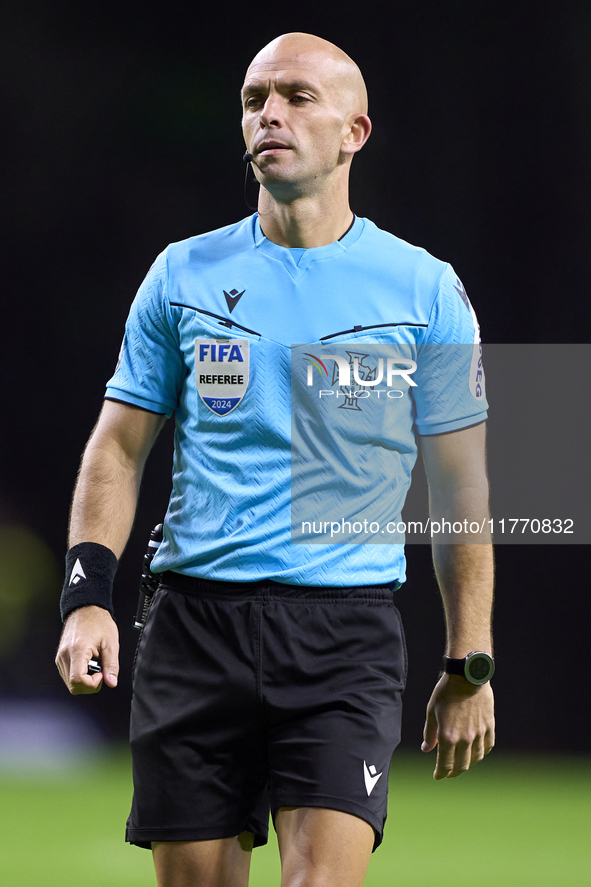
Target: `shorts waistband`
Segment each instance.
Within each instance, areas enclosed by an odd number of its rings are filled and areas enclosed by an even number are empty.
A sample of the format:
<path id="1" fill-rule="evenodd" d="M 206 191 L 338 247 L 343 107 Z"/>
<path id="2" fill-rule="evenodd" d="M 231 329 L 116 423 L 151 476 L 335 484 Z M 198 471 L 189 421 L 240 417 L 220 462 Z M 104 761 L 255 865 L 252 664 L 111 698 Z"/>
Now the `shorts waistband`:
<path id="1" fill-rule="evenodd" d="M 354 600 L 377 601 L 393 601 L 393 591 L 400 586 L 396 580 L 391 584 L 343 587 L 317 586 L 298 586 L 281 583 L 268 579 L 255 582 L 230 582 L 191 577 L 172 571 L 167 571 L 160 574 L 160 586 L 201 598 L 236 599 L 265 599 L 343 601 Z"/>

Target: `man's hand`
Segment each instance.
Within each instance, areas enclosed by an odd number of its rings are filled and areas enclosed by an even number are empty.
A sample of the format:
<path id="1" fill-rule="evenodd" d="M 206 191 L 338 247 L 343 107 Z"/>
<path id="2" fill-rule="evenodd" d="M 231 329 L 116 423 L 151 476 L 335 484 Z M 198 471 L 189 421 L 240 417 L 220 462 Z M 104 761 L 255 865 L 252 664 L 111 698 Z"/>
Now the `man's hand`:
<path id="1" fill-rule="evenodd" d="M 117 626 L 107 610 L 94 606 L 86 606 L 73 611 L 66 620 L 55 662 L 65 684 L 72 695 L 97 693 L 101 688 L 103 680 L 108 687 L 116 687 L 119 668 L 118 659 L 119 643 Z M 87 675 L 89 659 L 99 656 L 102 661 L 102 673 Z"/>
<path id="2" fill-rule="evenodd" d="M 494 747 L 494 704 L 492 688 L 489 683 L 478 686 L 473 685 L 460 676 L 444 674 L 438 682 L 428 703 L 422 751 L 429 752 L 438 746 L 436 767 L 433 775 L 436 780 L 455 777 L 469 769 L 470 765 L 479 761 Z"/>

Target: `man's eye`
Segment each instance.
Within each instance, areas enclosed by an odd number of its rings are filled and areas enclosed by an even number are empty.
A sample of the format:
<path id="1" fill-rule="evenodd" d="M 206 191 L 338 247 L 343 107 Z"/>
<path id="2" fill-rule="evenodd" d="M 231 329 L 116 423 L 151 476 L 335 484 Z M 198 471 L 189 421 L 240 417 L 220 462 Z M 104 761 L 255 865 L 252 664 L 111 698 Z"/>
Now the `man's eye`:
<path id="1" fill-rule="evenodd" d="M 292 101 L 296 103 L 303 103 L 308 101 L 308 97 L 304 95 L 295 95 L 292 97 Z"/>
<path id="2" fill-rule="evenodd" d="M 256 97 L 249 97 L 245 102 L 245 108 L 253 108 L 257 106 L 260 102 L 260 99 Z"/>

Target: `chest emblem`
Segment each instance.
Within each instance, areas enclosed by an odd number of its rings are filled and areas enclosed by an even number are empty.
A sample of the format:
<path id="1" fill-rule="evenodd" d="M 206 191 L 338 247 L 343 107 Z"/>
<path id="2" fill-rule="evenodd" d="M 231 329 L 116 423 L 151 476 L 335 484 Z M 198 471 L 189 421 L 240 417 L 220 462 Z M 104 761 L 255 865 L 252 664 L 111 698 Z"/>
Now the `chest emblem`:
<path id="1" fill-rule="evenodd" d="M 241 339 L 195 339 L 195 373 L 197 390 L 204 404 L 214 413 L 221 416 L 228 414 L 240 404 L 246 392 L 249 382 L 249 340 Z"/>
<path id="2" fill-rule="evenodd" d="M 228 308 L 231 314 L 238 302 L 242 296 L 244 294 L 245 290 L 239 293 L 236 289 L 232 289 L 229 293 L 224 290 L 224 294 Z"/>

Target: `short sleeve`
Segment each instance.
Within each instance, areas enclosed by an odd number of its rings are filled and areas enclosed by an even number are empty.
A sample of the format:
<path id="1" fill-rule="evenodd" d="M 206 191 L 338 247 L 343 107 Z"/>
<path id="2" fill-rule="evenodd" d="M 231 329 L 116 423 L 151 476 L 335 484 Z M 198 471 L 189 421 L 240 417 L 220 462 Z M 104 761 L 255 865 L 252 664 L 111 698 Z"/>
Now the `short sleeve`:
<path id="1" fill-rule="evenodd" d="M 443 433 L 471 426 L 487 419 L 487 405 L 479 325 L 474 311 L 461 281 L 451 266 L 447 265 L 441 278 L 432 304 L 426 336 L 417 353 L 416 388 L 412 389 L 416 408 L 416 427 L 419 434 L 424 435 Z"/>
<path id="2" fill-rule="evenodd" d="M 126 402 L 153 412 L 171 415 L 177 405 L 184 375 L 184 366 L 180 349 L 178 335 L 167 296 L 167 271 L 166 250 L 158 256 L 140 287 L 130 309 L 118 363 L 114 374 L 107 384 L 106 397 Z"/>

